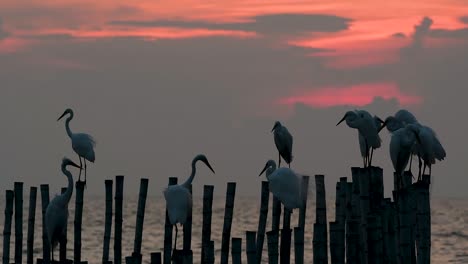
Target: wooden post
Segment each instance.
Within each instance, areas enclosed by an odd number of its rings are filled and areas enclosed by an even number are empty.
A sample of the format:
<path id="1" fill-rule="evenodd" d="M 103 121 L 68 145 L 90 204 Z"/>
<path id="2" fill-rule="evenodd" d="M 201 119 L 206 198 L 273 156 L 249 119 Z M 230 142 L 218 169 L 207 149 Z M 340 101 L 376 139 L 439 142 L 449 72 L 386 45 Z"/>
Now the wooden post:
<path id="1" fill-rule="evenodd" d="M 205 253 L 204 257 L 205 257 L 204 261 L 201 263 L 208 264 L 214 264 L 215 260 L 214 249 L 214 241 L 209 241 L 208 245 L 205 249 Z"/>
<path id="2" fill-rule="evenodd" d="M 313 263 L 315 264 L 328 263 L 328 250 L 327 227 L 326 204 L 326 197 L 324 179 L 324 175 L 315 175 L 316 195 L 316 221 L 314 225 L 313 242 L 313 249 L 314 259 Z"/>
<path id="3" fill-rule="evenodd" d="M 136 223 L 135 233 L 134 246 L 133 254 L 132 255 L 134 258 L 141 259 L 141 248 L 143 232 L 143 228 L 146 202 L 148 186 L 148 179 L 144 178 L 143 177 L 140 181 L 140 186 L 138 204 Z"/>
<path id="4" fill-rule="evenodd" d="M 259 221 L 258 225 L 256 243 L 257 263 L 260 264 L 261 262 L 265 235 L 267 218 L 268 214 L 269 198 L 269 182 L 267 181 L 262 181 L 261 190 L 261 201 Z"/>
<path id="5" fill-rule="evenodd" d="M 43 257 L 42 262 L 43 260 L 45 264 L 50 262 L 50 247 L 47 235 L 47 233 L 45 221 L 45 215 L 47 207 L 49 203 L 49 186 L 46 184 L 42 184 L 40 185 L 41 195 L 42 217 L 42 231 L 43 251 Z"/>
<path id="6" fill-rule="evenodd" d="M 295 264 L 303 264 L 304 262 L 304 230 L 300 227 L 295 227 L 294 230 L 294 240 L 295 260 Z"/>
<path id="7" fill-rule="evenodd" d="M 103 255 L 102 262 L 105 263 L 109 261 L 109 250 L 111 233 L 112 223 L 112 209 L 113 211 L 112 205 L 113 185 L 113 181 L 111 180 L 105 180 L 106 203 L 105 214 L 105 225 L 104 236 L 103 251 Z"/>
<path id="8" fill-rule="evenodd" d="M 369 195 L 370 173 L 370 168 L 359 169 L 360 174 L 359 179 L 360 201 L 361 226 L 360 229 L 361 237 L 360 235 L 361 241 L 360 240 L 362 264 L 368 264 L 367 233 L 367 217 L 370 211 Z"/>
<path id="9" fill-rule="evenodd" d="M 59 259 L 61 263 L 66 263 L 67 259 L 66 255 L 67 247 L 67 224 L 64 228 L 65 232 L 65 236 L 64 237 L 60 243 L 59 255 Z M 64 187 L 60 190 L 62 194 L 66 192 L 67 188 L 68 187 Z"/>
<path id="10" fill-rule="evenodd" d="M 274 230 L 267 232 L 268 250 L 269 264 L 278 264 L 278 239 L 279 241 L 278 235 L 279 235 L 278 231 Z"/>
<path id="11" fill-rule="evenodd" d="M 336 222 L 329 222 L 330 242 L 330 249 L 331 263 L 336 264 L 334 263 L 339 263 L 339 247 L 338 242 L 339 238 L 338 233 L 338 223 Z"/>
<path id="12" fill-rule="evenodd" d="M 161 264 L 161 252 L 154 252 L 150 254 L 151 258 L 151 262 L 149 263 L 154 264 Z"/>
<path id="13" fill-rule="evenodd" d="M 308 195 L 309 181 L 310 176 L 302 176 L 301 194 L 302 200 L 302 206 L 299 210 L 298 226 L 299 228 L 296 232 L 296 227 L 294 230 L 295 257 L 296 263 L 304 263 L 304 240 L 305 224 L 307 204 Z"/>
<path id="14" fill-rule="evenodd" d="M 227 186 L 226 199 L 223 230 L 222 236 L 221 255 L 221 264 L 227 264 L 229 257 L 229 249 L 231 230 L 233 214 L 235 196 L 236 186 L 236 182 L 228 182 Z"/>
<path id="15" fill-rule="evenodd" d="M 367 227 L 368 241 L 367 239 L 368 247 L 368 259 L 370 263 L 378 264 L 383 263 L 383 247 L 381 234 L 380 217 L 374 214 L 370 214 L 367 218 Z"/>
<path id="16" fill-rule="evenodd" d="M 399 244 L 400 264 L 410 263 L 411 257 L 411 243 L 410 220 L 409 193 L 407 189 L 403 188 L 398 191 L 397 198 L 398 196 L 397 202 L 399 222 Z"/>
<path id="17" fill-rule="evenodd" d="M 15 196 L 14 200 L 15 206 L 15 213 L 14 211 L 15 219 L 15 263 L 22 263 L 22 251 L 23 229 L 23 182 L 14 182 L 14 192 Z"/>
<path id="18" fill-rule="evenodd" d="M 13 211 L 14 195 L 14 191 L 12 190 L 6 190 L 6 198 L 5 217 L 3 235 L 3 264 L 9 264 L 10 258 L 10 243 L 11 231 L 12 219 Z"/>
<path id="19" fill-rule="evenodd" d="M 247 263 L 250 264 L 257 264 L 256 253 L 256 232 L 254 231 L 246 231 L 246 243 Z"/>
<path id="20" fill-rule="evenodd" d="M 171 263 L 172 249 L 172 232 L 173 227 L 169 220 L 168 212 L 166 207 L 165 227 L 164 242 L 163 263 L 165 264 L 169 264 Z M 175 185 L 177 184 L 177 178 L 175 177 L 170 177 L 169 180 L 168 186 Z"/>
<path id="21" fill-rule="evenodd" d="M 369 184 L 370 188 L 369 191 L 370 207 L 370 211 L 373 212 L 380 210 L 383 203 L 384 196 L 383 173 L 383 169 L 379 167 L 370 167 L 372 168 L 368 168 L 369 174 Z"/>
<path id="22" fill-rule="evenodd" d="M 385 198 L 383 203 L 382 224 L 382 229 L 383 251 L 383 262 L 385 263 L 396 264 L 395 233 L 393 219 L 393 213 L 392 206 L 390 198 Z"/>
<path id="23" fill-rule="evenodd" d="M 232 244 L 231 248 L 232 262 L 234 264 L 240 264 L 242 263 L 241 259 L 242 247 L 242 239 L 240 238 L 235 238 L 233 237 L 231 242 Z"/>
<path id="24" fill-rule="evenodd" d="M 359 246 L 360 235 L 359 231 L 360 225 L 360 221 L 356 218 L 352 218 L 354 219 L 347 220 L 347 230 L 346 239 L 347 243 L 346 248 L 347 246 L 346 253 L 346 263 L 360 263 L 360 254 L 358 244 Z"/>
<path id="25" fill-rule="evenodd" d="M 361 172 L 361 168 L 357 167 L 353 167 L 351 168 L 352 174 L 352 179 L 353 185 L 351 201 L 352 202 L 351 207 L 352 205 L 352 216 L 354 220 L 358 221 L 359 225 L 360 225 L 361 220 L 360 199 L 360 190 L 359 181 Z M 359 262 L 363 262 L 364 260 L 362 259 L 364 254 L 363 249 L 361 243 L 362 239 L 362 234 L 360 231 L 361 227 L 360 226 L 355 229 L 358 231 L 359 239 L 357 244 L 352 245 L 356 247 L 359 258 Z"/>
<path id="26" fill-rule="evenodd" d="M 423 175 L 423 182 L 418 183 L 417 190 L 417 217 L 419 238 L 418 249 L 418 264 L 421 263 L 425 264 L 430 263 L 431 247 L 431 225 L 430 202 L 429 188 L 430 182 L 430 175 Z"/>
<path id="27" fill-rule="evenodd" d="M 273 195 L 272 210 L 272 229 L 273 231 L 277 231 L 279 235 L 280 224 L 281 208 L 281 204 L 280 200 Z"/>
<path id="28" fill-rule="evenodd" d="M 122 260 L 122 236 L 123 214 L 123 198 L 124 180 L 124 176 L 119 175 L 115 177 L 116 186 L 115 197 L 115 205 L 114 228 L 114 264 L 121 264 Z"/>
<path id="29" fill-rule="evenodd" d="M 183 241 L 184 261 L 188 258 L 192 258 L 193 259 L 192 251 L 191 250 L 192 230 L 192 210 L 190 210 L 187 215 L 187 219 L 184 225 L 183 226 Z M 192 184 L 190 184 L 189 187 L 189 191 L 192 195 Z M 191 263 L 193 262 L 188 262 Z"/>
<path id="30" fill-rule="evenodd" d="M 292 232 L 290 227 L 290 223 L 291 215 L 292 213 L 290 209 L 284 208 L 283 223 L 283 227 L 281 231 L 280 250 L 280 263 L 283 264 L 289 264 L 290 262 L 291 240 L 291 234 Z"/>
<path id="31" fill-rule="evenodd" d="M 74 263 L 81 263 L 81 241 L 82 221 L 82 217 L 84 198 L 84 193 L 85 183 L 80 181 L 79 180 L 76 184 L 75 210 L 74 229 Z"/>
<path id="32" fill-rule="evenodd" d="M 336 220 L 335 219 L 336 224 L 337 240 L 337 248 L 340 252 L 337 252 L 337 263 L 345 263 L 345 237 L 346 215 L 346 207 L 347 185 L 347 177 L 341 177 L 339 182 L 337 184 L 337 191 L 336 195 L 337 197 Z"/>
<path id="33" fill-rule="evenodd" d="M 34 262 L 34 231 L 35 221 L 36 207 L 37 187 L 30 187 L 29 204 L 28 220 L 27 241 L 27 264 L 33 264 Z"/>
<path id="34" fill-rule="evenodd" d="M 203 197 L 203 212 L 202 235 L 202 241 L 201 258 L 201 262 L 199 263 L 203 263 L 204 261 L 205 248 L 207 247 L 210 242 L 211 238 L 211 230 L 212 214 L 212 210 L 213 196 L 214 186 L 212 185 L 206 185 L 204 186 Z"/>

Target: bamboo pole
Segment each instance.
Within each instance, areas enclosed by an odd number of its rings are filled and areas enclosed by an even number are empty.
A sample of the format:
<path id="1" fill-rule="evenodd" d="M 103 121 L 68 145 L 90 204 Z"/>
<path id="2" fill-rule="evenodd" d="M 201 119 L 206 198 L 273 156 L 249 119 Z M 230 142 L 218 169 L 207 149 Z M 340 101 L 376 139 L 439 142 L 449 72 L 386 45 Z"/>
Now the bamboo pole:
<path id="1" fill-rule="evenodd" d="M 399 244 L 400 264 L 411 263 L 411 241 L 410 220 L 409 193 L 407 189 L 402 189 L 398 191 L 398 197 L 397 201 L 399 222 Z"/>
<path id="2" fill-rule="evenodd" d="M 140 181 L 140 186 L 138 203 L 136 223 L 135 234 L 134 244 L 134 248 L 132 256 L 137 259 L 141 260 L 141 245 L 142 243 L 143 229 L 145 212 L 146 202 L 148 187 L 148 179 L 144 178 L 143 177 Z M 137 261 L 138 263 L 141 261 Z"/>
<path id="3" fill-rule="evenodd" d="M 257 264 L 256 251 L 256 232 L 254 231 L 246 231 L 246 245 L 247 263 L 250 264 Z"/>
<path id="4" fill-rule="evenodd" d="M 261 201 L 259 221 L 258 225 L 256 243 L 257 263 L 260 264 L 261 262 L 265 235 L 267 218 L 268 214 L 269 196 L 269 182 L 267 181 L 262 181 L 261 190 Z"/>
<path id="5" fill-rule="evenodd" d="M 314 260 L 314 264 L 323 263 L 328 263 L 328 253 L 327 246 L 328 242 L 327 235 L 327 227 L 326 204 L 326 197 L 324 179 L 324 175 L 315 175 L 316 197 L 316 222 L 314 225 L 313 244 Z"/>
<path id="6" fill-rule="evenodd" d="M 102 262 L 105 263 L 109 261 L 109 251 L 111 234 L 112 222 L 112 205 L 113 185 L 113 181 L 111 180 L 105 180 L 106 203 L 105 214 L 105 225 L 104 236 L 103 251 L 103 255 Z"/>
<path id="7" fill-rule="evenodd" d="M 14 182 L 14 190 L 15 196 L 14 200 L 15 206 L 15 213 L 14 211 L 15 219 L 15 263 L 22 263 L 22 252 L 23 230 L 23 182 Z"/>
<path id="8" fill-rule="evenodd" d="M 49 186 L 46 184 L 42 184 L 40 185 L 41 195 L 42 215 L 42 231 L 43 251 L 43 257 L 42 262 L 43 260 L 45 264 L 50 262 L 50 247 L 47 235 L 47 233 L 45 221 L 45 215 L 49 202 Z"/>
<path id="9" fill-rule="evenodd" d="M 394 241 L 395 237 L 393 226 L 393 218 L 392 214 L 393 214 L 391 206 L 391 198 L 385 198 L 383 203 L 382 222 L 382 229 L 383 251 L 383 262 L 385 263 L 396 264 L 396 254 L 395 243 Z"/>
<path id="10" fill-rule="evenodd" d="M 359 177 L 360 203 L 361 225 L 360 229 L 361 235 L 360 245 L 362 250 L 361 251 L 361 260 L 363 264 L 368 263 L 367 234 L 367 217 L 370 211 L 369 193 L 370 175 L 370 168 L 359 169 L 360 176 Z"/>
<path id="11" fill-rule="evenodd" d="M 203 198 L 203 212 L 202 235 L 202 241 L 201 262 L 199 263 L 203 263 L 204 261 L 205 248 L 207 247 L 210 242 L 211 238 L 211 230 L 212 214 L 212 210 L 213 196 L 214 186 L 212 185 L 205 185 L 204 187 Z"/>
<path id="12" fill-rule="evenodd" d="M 338 207 L 336 218 L 337 226 L 336 224 L 337 231 L 336 229 L 337 235 L 337 247 L 339 251 L 337 254 L 337 263 L 345 263 L 345 237 L 346 215 L 346 207 L 347 185 L 347 177 L 341 177 L 338 183 L 339 186 L 337 195 Z"/>
<path id="13" fill-rule="evenodd" d="M 14 195 L 14 191 L 12 190 L 6 190 L 6 198 L 5 217 L 3 235 L 3 264 L 9 264 L 10 258 L 10 243 L 11 231 L 12 219 L 13 211 Z"/>
<path id="14" fill-rule="evenodd" d="M 286 208 L 284 208 L 283 223 L 283 228 L 281 229 L 280 250 L 280 263 L 283 264 L 289 264 L 290 262 L 291 240 L 291 234 L 292 232 L 290 226 L 290 222 L 292 211 Z"/>
<path id="15" fill-rule="evenodd" d="M 161 252 L 154 252 L 150 254 L 151 260 L 150 264 L 161 264 Z"/>
<path id="16" fill-rule="evenodd" d="M 115 197 L 115 204 L 114 227 L 114 264 L 121 264 L 122 260 L 122 236 L 123 214 L 123 198 L 124 180 L 124 176 L 120 175 L 115 177 L 116 186 Z"/>
<path id="17" fill-rule="evenodd" d="M 267 237 L 268 247 L 268 254 L 269 264 L 278 264 L 278 242 L 279 238 L 278 235 L 279 235 L 278 231 L 274 230 L 273 230 L 266 233 Z"/>
<path id="18" fill-rule="evenodd" d="M 169 264 L 171 263 L 172 249 L 172 235 L 173 227 L 169 220 L 168 212 L 166 207 L 165 228 L 164 240 L 163 259 L 163 263 L 165 264 Z M 168 186 L 176 185 L 177 183 L 177 178 L 175 177 L 170 177 L 169 180 Z"/>
<path id="19" fill-rule="evenodd" d="M 84 198 L 84 193 L 85 183 L 80 181 L 79 180 L 76 184 L 75 210 L 74 229 L 74 263 L 81 263 L 81 243 L 82 223 L 82 217 Z"/>
<path id="20" fill-rule="evenodd" d="M 242 247 L 242 239 L 233 237 L 231 242 L 232 244 L 231 248 L 232 262 L 234 264 L 240 264 L 242 263 L 241 259 Z"/>
<path id="21" fill-rule="evenodd" d="M 215 253 L 214 246 L 214 241 L 210 240 L 206 248 L 205 249 L 205 258 L 203 263 L 206 264 L 214 264 L 215 260 L 215 256 L 214 251 Z"/>
<path id="22" fill-rule="evenodd" d="M 64 228 L 64 236 L 61 240 L 60 242 L 59 257 L 60 262 L 65 263 L 67 260 L 66 253 L 67 255 L 67 224 Z M 61 192 L 62 194 L 66 192 L 67 188 L 68 187 L 62 187 Z"/>
<path id="23" fill-rule="evenodd" d="M 368 242 L 367 240 L 368 246 L 368 258 L 370 263 L 378 264 L 383 263 L 383 248 L 381 236 L 380 225 L 380 217 L 374 214 L 370 214 L 367 218 L 367 226 Z"/>
<path id="24" fill-rule="evenodd" d="M 339 241 L 338 226 L 338 222 L 329 222 L 330 242 L 330 251 L 331 263 L 339 263 L 339 244 L 338 239 Z"/>
<path id="25" fill-rule="evenodd" d="M 234 203 L 235 199 L 236 183 L 234 182 L 230 182 L 227 184 L 226 199 L 223 230 L 222 236 L 221 255 L 221 264 L 227 264 L 229 257 L 229 249 L 231 230 L 233 215 Z"/>
<path id="26" fill-rule="evenodd" d="M 430 184 L 430 175 L 423 175 L 423 181 L 418 184 L 417 193 L 417 212 L 418 232 L 420 236 L 418 246 L 418 264 L 423 264 L 430 263 L 431 247 L 431 225 L 430 202 L 429 188 Z"/>
<path id="27" fill-rule="evenodd" d="M 273 231 L 277 231 L 279 235 L 280 224 L 281 208 L 281 203 L 279 199 L 273 195 L 272 208 L 272 229 Z"/>
<path id="28" fill-rule="evenodd" d="M 353 167 L 351 168 L 352 174 L 353 187 L 352 194 L 352 216 L 354 220 L 358 221 L 359 226 L 361 222 L 360 195 L 360 184 L 359 184 L 361 172 L 361 168 L 357 167 Z M 362 234 L 360 230 L 361 230 L 360 225 L 356 230 L 358 231 L 359 239 L 357 244 L 352 245 L 356 247 L 359 258 L 359 262 L 364 263 L 364 253 L 361 241 L 364 239 Z"/>
<path id="29" fill-rule="evenodd" d="M 37 187 L 30 187 L 29 204 L 28 220 L 27 241 L 27 264 L 33 264 L 34 262 L 34 227 L 35 223 L 36 205 L 37 191 Z"/>
<path id="30" fill-rule="evenodd" d="M 360 263 L 359 243 L 360 236 L 359 231 L 360 222 L 358 219 L 354 218 L 347 221 L 347 230 L 346 239 L 347 243 L 346 256 L 346 263 Z"/>
<path id="31" fill-rule="evenodd" d="M 189 260 L 193 258 L 193 254 L 191 250 L 192 230 L 192 210 L 188 210 L 190 211 L 187 214 L 187 219 L 184 225 L 183 226 L 183 250 L 184 262 L 187 263 L 192 263 L 194 262 Z M 192 184 L 190 184 L 188 188 L 189 188 L 189 191 L 191 195 L 192 193 Z"/>
<path id="32" fill-rule="evenodd" d="M 294 240 L 295 260 L 295 264 L 303 264 L 304 262 L 304 230 L 300 227 L 295 227 L 294 230 Z"/>
<path id="33" fill-rule="evenodd" d="M 370 211 L 374 212 L 380 209 L 383 203 L 384 196 L 383 173 L 383 169 L 379 167 L 372 167 L 368 169 L 370 174 L 369 175 L 369 184 L 370 188 L 369 191 L 370 207 Z"/>

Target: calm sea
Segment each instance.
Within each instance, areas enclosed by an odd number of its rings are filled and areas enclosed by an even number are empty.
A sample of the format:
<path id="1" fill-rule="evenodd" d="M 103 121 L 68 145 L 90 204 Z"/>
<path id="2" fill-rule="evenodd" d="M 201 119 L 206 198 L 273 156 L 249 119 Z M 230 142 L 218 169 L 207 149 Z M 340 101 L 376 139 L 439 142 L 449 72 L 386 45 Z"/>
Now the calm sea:
<path id="1" fill-rule="evenodd" d="M 432 263 L 468 263 L 468 200 L 432 198 Z M 82 238 L 82 259 L 94 264 L 101 263 L 104 225 L 105 202 L 104 197 L 93 197 L 89 196 L 85 198 Z M 162 251 L 165 209 L 163 197 L 148 197 L 146 208 L 142 249 L 144 263 L 149 263 L 150 252 Z M 257 231 L 259 206 L 259 197 L 236 197 L 233 223 L 232 236 L 243 238 L 243 250 L 245 250 L 245 230 Z M 125 197 L 124 206 L 123 239 L 123 257 L 130 255 L 133 249 L 134 231 L 136 218 L 137 198 Z M 219 261 L 225 197 L 215 197 L 213 204 L 212 237 L 215 242 L 216 262 Z M 195 197 L 194 204 L 192 247 L 194 252 L 194 263 L 199 263 L 200 259 L 202 208 L 202 197 Z M 312 262 L 312 228 L 315 217 L 313 208 L 315 208 L 314 201 L 310 200 L 308 205 L 305 240 L 305 258 L 307 264 Z M 38 193 L 36 216 L 35 243 L 35 258 L 42 257 L 42 228 L 40 194 Z M 73 237 L 74 199 L 70 204 L 70 214 L 68 228 L 68 257 L 73 258 Z M 24 246 L 23 263 L 26 258 L 26 242 L 28 203 L 28 198 L 24 198 Z M 327 205 L 328 221 L 334 221 L 334 201 L 330 199 Z M 10 256 L 13 257 L 14 243 L 14 233 L 12 231 Z M 294 212 L 292 221 L 293 225 L 297 224 L 298 213 Z M 182 246 L 182 232 L 179 232 L 178 247 Z M 267 253 L 265 249 L 262 257 L 263 262 L 267 264 Z M 110 254 L 113 261 L 113 243 L 111 239 Z M 4 197 L 0 202 L 0 209 L 4 210 Z M 0 240 L 0 249 L 3 249 L 3 236 Z M 0 220 L 1 227 L 3 227 L 4 215 Z M 269 220 L 267 228 L 272 225 Z M 294 258 L 293 249 L 291 256 Z M 58 257 L 58 250 L 55 255 Z M 245 252 L 243 256 L 245 262 Z M 14 222 L 12 227 L 14 231 Z M 269 218 L 271 213 L 270 207 Z"/>

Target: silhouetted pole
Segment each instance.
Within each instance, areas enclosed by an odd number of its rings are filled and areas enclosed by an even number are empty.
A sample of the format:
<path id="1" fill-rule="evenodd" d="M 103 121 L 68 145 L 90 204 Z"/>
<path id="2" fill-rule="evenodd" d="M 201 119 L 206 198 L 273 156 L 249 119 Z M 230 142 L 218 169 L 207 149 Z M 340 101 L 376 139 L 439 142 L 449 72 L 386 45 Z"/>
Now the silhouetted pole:
<path id="1" fill-rule="evenodd" d="M 10 259 L 10 241 L 11 233 L 12 219 L 13 211 L 14 195 L 14 191 L 12 190 L 6 190 L 6 198 L 5 217 L 3 235 L 3 264 L 9 264 Z"/>
<path id="2" fill-rule="evenodd" d="M 43 251 L 43 257 L 42 261 L 45 263 L 49 263 L 50 261 L 50 248 L 48 240 L 46 227 L 45 220 L 45 215 L 47 207 L 49 203 L 49 186 L 46 184 L 41 184 L 40 186 L 41 192 L 41 196 L 42 216 L 42 231 Z"/>
<path id="3" fill-rule="evenodd" d="M 368 258 L 369 262 L 377 264 L 384 263 L 383 260 L 384 259 L 383 254 L 383 247 L 381 234 L 380 217 L 374 214 L 370 214 L 367 218 L 367 224 L 368 228 L 367 229 L 368 239 L 367 244 L 368 242 Z"/>
<path id="4" fill-rule="evenodd" d="M 136 223 L 135 234 L 134 245 L 134 249 L 132 257 L 137 259 L 137 263 L 141 263 L 142 256 L 141 255 L 141 246 L 142 242 L 143 230 L 145 211 L 147 194 L 148 186 L 148 179 L 142 178 L 140 181 L 140 186 L 138 203 Z"/>
<path id="5" fill-rule="evenodd" d="M 105 214 L 105 225 L 104 236 L 103 251 L 103 255 L 102 262 L 105 263 L 109 261 L 109 252 L 110 242 L 112 223 L 112 213 L 113 209 L 112 207 L 113 201 L 112 203 L 113 187 L 113 181 L 111 180 L 105 180 L 106 203 Z"/>
<path id="6" fill-rule="evenodd" d="M 272 229 L 273 231 L 277 231 L 279 234 L 280 224 L 281 208 L 281 204 L 280 200 L 273 195 L 272 210 Z"/>
<path id="7" fill-rule="evenodd" d="M 257 264 L 257 260 L 256 255 L 257 257 L 256 248 L 256 232 L 254 231 L 246 231 L 246 245 L 247 263 L 250 264 Z"/>
<path id="8" fill-rule="evenodd" d="M 339 238 L 338 229 L 338 223 L 336 222 L 329 222 L 329 229 L 330 235 L 329 233 L 330 239 L 330 251 L 331 263 L 336 264 L 334 263 L 339 263 L 339 251 L 340 251 L 338 243 Z"/>
<path id="9" fill-rule="evenodd" d="M 345 237 L 346 215 L 346 206 L 347 184 L 347 177 L 341 177 L 339 182 L 337 184 L 336 191 L 337 189 L 336 198 L 336 210 L 335 215 L 336 215 L 335 219 L 336 225 L 336 237 L 337 249 L 338 251 L 336 257 L 337 264 L 341 263 L 345 264 Z"/>
<path id="10" fill-rule="evenodd" d="M 408 189 L 404 188 L 397 191 L 397 198 L 398 196 L 397 202 L 399 221 L 399 244 L 400 264 L 411 263 L 411 237 L 410 226 L 409 197 Z"/>
<path id="11" fill-rule="evenodd" d="M 299 209 L 298 227 L 294 229 L 294 240 L 295 260 L 296 264 L 304 262 L 304 240 L 305 224 L 307 204 L 309 184 L 310 176 L 302 176 L 301 189 L 302 206 Z"/>
<path id="12" fill-rule="evenodd" d="M 304 262 L 304 233 L 303 229 L 299 227 L 295 227 L 294 230 L 294 239 L 295 259 L 295 264 L 303 264 Z"/>
<path id="13" fill-rule="evenodd" d="M 283 219 L 283 227 L 281 231 L 280 248 L 280 263 L 283 264 L 289 264 L 290 262 L 291 240 L 291 234 L 292 232 L 290 226 L 290 222 L 292 211 L 286 208 L 284 208 Z"/>
<path id="14" fill-rule="evenodd" d="M 205 258 L 204 259 L 205 250 L 209 243 L 211 239 L 211 232 L 212 212 L 213 196 L 214 186 L 212 185 L 205 185 L 204 187 L 203 198 L 203 209 L 202 237 L 201 261 L 200 263 L 203 263 Z"/>
<path id="15" fill-rule="evenodd" d="M 267 237 L 268 247 L 268 256 L 269 260 L 268 263 L 271 264 L 278 264 L 278 245 L 279 235 L 278 231 L 274 230 L 273 230 L 266 233 Z"/>
<path id="16" fill-rule="evenodd" d="M 82 217 L 84 198 L 84 191 L 85 183 L 80 181 L 79 180 L 76 184 L 75 210 L 74 229 L 74 263 L 81 263 L 81 242 L 82 222 Z"/>
<path id="17" fill-rule="evenodd" d="M 353 187 L 354 183 L 346 183 L 346 263 L 357 263 L 359 260 L 358 256 L 359 252 L 359 249 L 357 245 L 359 242 L 359 232 L 356 226 L 359 222 L 356 217 L 353 211 Z"/>
<path id="18" fill-rule="evenodd" d="M 64 228 L 64 236 L 62 240 L 60 241 L 59 258 L 60 262 L 65 263 L 67 259 L 66 255 L 67 247 L 67 228 L 68 222 L 67 224 Z M 61 190 L 61 194 L 65 193 L 68 188 L 67 187 L 63 187 Z"/>
<path id="19" fill-rule="evenodd" d="M 417 192 L 417 217 L 419 238 L 418 249 L 418 264 L 426 264 L 430 263 L 431 249 L 431 225 L 430 202 L 429 190 L 430 182 L 430 175 L 423 175 L 422 182 L 418 183 Z"/>
<path id="20" fill-rule="evenodd" d="M 316 223 L 314 224 L 313 243 L 313 252 L 314 256 L 313 263 L 317 264 L 328 263 L 327 240 L 327 227 L 326 204 L 326 197 L 324 179 L 324 175 L 315 175 L 316 195 Z"/>
<path id="21" fill-rule="evenodd" d="M 241 259 L 242 247 L 242 239 L 233 237 L 231 241 L 232 244 L 231 247 L 232 263 L 235 264 L 240 264 L 242 263 Z"/>
<path id="22" fill-rule="evenodd" d="M 370 168 L 364 168 L 359 170 L 360 176 L 359 174 L 359 178 L 360 202 L 361 225 L 360 229 L 361 235 L 360 247 L 361 245 L 362 263 L 367 264 L 368 262 L 367 236 L 367 217 L 369 213 L 370 209 L 369 193 L 370 181 Z"/>
<path id="23" fill-rule="evenodd" d="M 231 230 L 233 214 L 234 204 L 235 199 L 236 183 L 234 182 L 229 182 L 227 185 L 226 199 L 223 230 L 222 236 L 221 255 L 221 264 L 227 264 L 229 257 L 229 249 Z"/>
<path id="24" fill-rule="evenodd" d="M 193 254 L 191 250 L 192 230 L 192 210 L 188 210 L 190 211 L 187 214 L 187 219 L 184 225 L 183 226 L 183 251 L 184 259 L 190 258 L 193 259 Z M 192 184 L 189 185 L 189 191 L 191 195 L 192 193 Z M 193 262 L 188 262 L 191 263 Z"/>
<path id="25" fill-rule="evenodd" d="M 214 241 L 209 241 L 209 243 L 207 247 L 205 249 L 205 258 L 203 262 L 205 264 L 214 264 L 215 260 L 214 249 Z"/>
<path id="26" fill-rule="evenodd" d="M 166 209 L 165 227 L 164 240 L 163 264 L 169 264 L 171 263 L 172 249 L 172 231 L 173 227 L 170 222 L 169 219 L 167 208 Z M 175 177 L 169 177 L 169 181 L 168 186 L 176 185 L 177 183 L 177 178 Z"/>
<path id="27" fill-rule="evenodd" d="M 150 264 L 161 264 L 161 253 L 159 252 L 153 252 L 152 254 L 151 252 L 150 258 L 151 256 L 151 260 Z"/>
<path id="28" fill-rule="evenodd" d="M 15 206 L 15 213 L 14 211 L 15 219 L 15 263 L 22 263 L 22 252 L 23 230 L 23 182 L 14 182 L 14 190 L 15 196 L 14 200 Z"/>
<path id="29" fill-rule="evenodd" d="M 267 181 L 262 181 L 261 190 L 261 198 L 260 213 L 258 227 L 257 232 L 256 245 L 257 263 L 260 264 L 261 262 L 265 235 L 267 218 L 268 214 L 269 196 L 269 182 Z"/>
<path id="30" fill-rule="evenodd" d="M 115 197 L 115 205 L 114 228 L 114 264 L 121 264 L 122 260 L 122 236 L 123 214 L 123 198 L 124 180 L 124 176 L 119 175 L 115 177 L 116 186 Z"/>
<path id="31" fill-rule="evenodd" d="M 27 264 L 33 264 L 34 262 L 34 229 L 35 221 L 36 207 L 37 187 L 30 187 L 29 204 L 28 220 L 27 241 Z"/>
<path id="32" fill-rule="evenodd" d="M 395 239 L 394 218 L 393 214 L 394 214 L 392 207 L 391 198 L 385 198 L 384 201 L 382 219 L 382 228 L 383 248 L 384 252 L 383 261 L 384 263 L 395 264 L 397 263 L 396 253 L 396 249 L 395 247 L 396 243 Z"/>

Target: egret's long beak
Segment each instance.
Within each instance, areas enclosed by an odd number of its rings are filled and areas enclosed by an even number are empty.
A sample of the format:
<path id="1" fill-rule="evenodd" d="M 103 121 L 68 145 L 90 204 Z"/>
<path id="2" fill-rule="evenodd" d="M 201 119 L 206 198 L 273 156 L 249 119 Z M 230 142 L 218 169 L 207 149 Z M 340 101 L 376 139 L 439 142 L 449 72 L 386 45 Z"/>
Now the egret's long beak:
<path id="1" fill-rule="evenodd" d="M 336 126 L 337 126 L 341 123 L 346 119 L 347 115 L 345 114 L 342 119 L 338 122 Z"/>
<path id="2" fill-rule="evenodd" d="M 387 123 L 387 121 L 384 121 L 381 127 L 379 128 L 378 132 L 379 134 L 381 130 L 385 127 L 386 127 Z"/>
<path id="3" fill-rule="evenodd" d="M 275 124 L 271 131 L 272 132 L 277 128 L 277 124 Z"/>
<path id="4" fill-rule="evenodd" d="M 77 168 L 82 169 L 82 167 L 81 167 L 75 163 L 71 161 L 70 161 L 69 165 L 70 165 Z"/>
<path id="5" fill-rule="evenodd" d="M 376 115 L 377 120 L 381 123 L 382 123 L 382 124 L 386 122 L 384 121 L 380 118 L 377 116 Z"/>
<path id="6" fill-rule="evenodd" d="M 204 162 L 209 169 L 215 174 L 215 172 L 208 161 Z"/>
<path id="7" fill-rule="evenodd" d="M 268 164 L 265 165 L 265 166 L 258 176 L 260 176 L 265 172 L 268 167 Z"/>
<path id="8" fill-rule="evenodd" d="M 57 120 L 58 121 L 64 117 L 67 113 L 68 112 L 64 112 Z"/>

